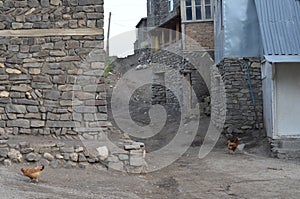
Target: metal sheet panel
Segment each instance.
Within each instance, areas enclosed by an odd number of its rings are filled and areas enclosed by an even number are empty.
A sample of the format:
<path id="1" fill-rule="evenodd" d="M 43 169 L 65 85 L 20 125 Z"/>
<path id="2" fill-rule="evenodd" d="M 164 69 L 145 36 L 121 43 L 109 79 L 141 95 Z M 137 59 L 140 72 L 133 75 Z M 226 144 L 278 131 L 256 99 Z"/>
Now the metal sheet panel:
<path id="1" fill-rule="evenodd" d="M 260 47 L 260 36 L 259 27 L 256 9 L 255 5 L 253 0 L 224 0 L 224 33 L 225 37 L 224 50 L 224 56 L 228 58 L 253 57 L 259 57 L 261 52 Z"/>
<path id="2" fill-rule="evenodd" d="M 221 7 L 221 0 L 215 0 L 215 4 L 214 2 L 215 7 L 215 11 L 214 26 L 214 36 L 215 54 L 215 63 L 219 63 L 224 57 L 224 29 L 222 21 L 222 11 L 223 9 Z"/>
<path id="3" fill-rule="evenodd" d="M 257 9 L 261 33 L 262 31 L 262 41 L 265 55 L 300 55 L 300 0 L 255 0 L 255 4 Z"/>
<path id="4" fill-rule="evenodd" d="M 215 64 L 219 63 L 223 58 L 232 58 L 255 57 L 260 57 L 262 53 L 262 49 L 261 44 L 259 27 L 257 14 L 255 5 L 253 0 L 216 0 L 215 7 L 216 5 L 215 20 L 215 45 L 216 49 L 215 58 Z M 222 6 L 220 6 L 220 2 L 222 2 Z"/>

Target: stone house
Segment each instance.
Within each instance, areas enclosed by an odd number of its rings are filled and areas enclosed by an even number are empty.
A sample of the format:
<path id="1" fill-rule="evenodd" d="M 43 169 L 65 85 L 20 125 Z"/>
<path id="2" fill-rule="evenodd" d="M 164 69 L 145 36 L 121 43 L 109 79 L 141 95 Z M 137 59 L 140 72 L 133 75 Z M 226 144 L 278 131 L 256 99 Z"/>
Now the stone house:
<path id="1" fill-rule="evenodd" d="M 138 54 L 140 49 L 147 47 L 148 45 L 147 38 L 148 40 L 147 33 L 147 18 L 142 18 L 138 23 L 136 26 L 137 31 L 136 32 L 136 37 L 137 39 L 134 45 L 135 54 Z"/>
<path id="2" fill-rule="evenodd" d="M 155 86 L 153 86 L 153 104 L 175 103 L 175 95 L 179 101 L 187 110 L 195 104 L 209 95 L 208 89 L 204 79 L 209 82 L 210 77 L 209 72 L 209 68 L 213 63 L 212 59 L 213 51 L 213 6 L 213 0 L 161 0 L 163 1 L 147 0 L 147 31 L 151 50 L 150 57 L 152 63 L 157 63 L 165 65 L 165 67 L 154 68 L 153 78 Z M 203 62 L 197 60 L 202 54 L 208 52 L 208 58 Z M 206 68 L 205 72 L 200 74 L 196 67 Z M 173 94 L 167 90 L 173 90 Z M 190 85 L 192 85 L 192 89 L 189 89 Z"/>
<path id="3" fill-rule="evenodd" d="M 299 153 L 295 152 L 299 149 L 299 115 L 300 105 L 297 99 L 299 96 L 299 88 L 298 84 L 299 80 L 299 39 L 296 32 L 299 32 L 299 14 L 300 2 L 293 0 L 286 1 L 248 0 L 237 1 L 231 0 L 226 1 L 216 0 L 215 31 L 215 66 L 212 70 L 219 70 L 222 76 L 213 76 L 212 80 L 216 82 L 221 79 L 224 83 L 226 96 L 226 113 L 225 130 L 229 133 L 236 133 L 252 132 L 258 129 L 265 128 L 268 137 L 271 141 L 273 154 L 278 157 L 299 157 Z M 217 104 L 213 101 L 213 111 L 218 111 Z M 219 118 L 213 118 L 217 124 Z"/>

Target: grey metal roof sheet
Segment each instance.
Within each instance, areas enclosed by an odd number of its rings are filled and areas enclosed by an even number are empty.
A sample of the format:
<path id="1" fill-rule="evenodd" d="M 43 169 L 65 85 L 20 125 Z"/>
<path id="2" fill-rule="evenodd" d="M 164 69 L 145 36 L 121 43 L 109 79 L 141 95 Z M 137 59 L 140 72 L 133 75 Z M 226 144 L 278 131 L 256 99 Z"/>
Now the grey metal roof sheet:
<path id="1" fill-rule="evenodd" d="M 300 55 L 268 55 L 264 56 L 266 60 L 267 61 L 273 63 L 296 63 L 300 62 Z"/>
<path id="2" fill-rule="evenodd" d="M 265 55 L 300 55 L 300 0 L 255 0 L 258 15 L 263 46 Z"/>

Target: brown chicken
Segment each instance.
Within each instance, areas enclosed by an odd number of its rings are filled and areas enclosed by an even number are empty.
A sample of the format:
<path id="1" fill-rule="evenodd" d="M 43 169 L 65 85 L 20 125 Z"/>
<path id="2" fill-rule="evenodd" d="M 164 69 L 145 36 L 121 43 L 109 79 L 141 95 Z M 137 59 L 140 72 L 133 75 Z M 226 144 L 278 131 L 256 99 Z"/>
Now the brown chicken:
<path id="1" fill-rule="evenodd" d="M 237 136 L 232 143 L 229 139 L 227 142 L 228 149 L 234 152 L 236 149 L 238 145 L 239 139 Z"/>
<path id="2" fill-rule="evenodd" d="M 34 179 L 37 183 L 38 181 L 38 179 L 41 173 L 41 171 L 45 170 L 44 169 L 44 165 L 40 165 L 42 166 L 38 166 L 34 168 L 21 168 L 21 170 L 24 176 L 26 176 L 30 178 L 30 182 Z"/>

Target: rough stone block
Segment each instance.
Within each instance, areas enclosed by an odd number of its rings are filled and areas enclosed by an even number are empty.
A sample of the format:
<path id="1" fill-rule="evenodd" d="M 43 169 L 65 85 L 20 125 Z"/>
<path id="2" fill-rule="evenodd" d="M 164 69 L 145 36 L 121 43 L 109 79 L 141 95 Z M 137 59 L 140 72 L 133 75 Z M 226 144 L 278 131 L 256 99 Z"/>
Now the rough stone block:
<path id="1" fill-rule="evenodd" d="M 84 120 L 87 121 L 95 121 L 95 118 L 93 114 L 86 113 L 85 115 L 84 113 Z"/>
<path id="2" fill-rule="evenodd" d="M 76 91 L 74 94 L 76 98 L 78 98 L 80 100 L 94 99 L 95 97 L 96 96 L 92 93 L 84 92 Z"/>
<path id="3" fill-rule="evenodd" d="M 41 0 L 41 6 L 44 7 L 49 7 L 50 5 L 50 4 L 49 0 Z"/>
<path id="4" fill-rule="evenodd" d="M 22 99 L 13 99 L 12 102 L 16 104 L 31 105 L 39 105 L 39 102 L 34 100 Z"/>
<path id="5" fill-rule="evenodd" d="M 130 157 L 130 165 L 133 166 L 144 166 L 145 164 L 145 160 L 141 157 Z"/>
<path id="6" fill-rule="evenodd" d="M 27 148 L 21 148 L 20 152 L 23 154 L 27 154 L 33 152 L 34 150 L 35 149 L 29 147 Z"/>
<path id="7" fill-rule="evenodd" d="M 9 92 L 5 91 L 1 91 L 0 93 L 0 97 L 9 97 Z"/>
<path id="8" fill-rule="evenodd" d="M 47 121 L 46 126 L 49 127 L 56 127 L 56 128 L 60 127 L 65 128 L 69 127 L 71 128 L 75 128 L 76 126 L 75 122 L 69 121 Z"/>
<path id="9" fill-rule="evenodd" d="M 45 121 L 39 120 L 32 120 L 31 123 L 31 127 L 44 127 L 45 125 Z"/>
<path id="10" fill-rule="evenodd" d="M 66 52 L 57 50 L 51 50 L 50 52 L 50 56 L 54 56 L 61 57 L 66 56 Z"/>
<path id="11" fill-rule="evenodd" d="M 39 5 L 40 5 L 38 0 L 28 0 L 27 3 L 28 6 L 32 8 L 39 7 Z"/>
<path id="12" fill-rule="evenodd" d="M 44 97 L 45 99 L 56 100 L 60 98 L 60 92 L 58 91 L 53 90 L 49 91 L 44 91 Z"/>
<path id="13" fill-rule="evenodd" d="M 94 20 L 97 19 L 103 19 L 104 17 L 103 13 L 87 13 L 87 18 L 90 19 Z"/>
<path id="14" fill-rule="evenodd" d="M 95 113 L 97 112 L 97 108 L 96 107 L 84 106 L 76 106 L 78 107 L 73 107 L 73 110 L 78 113 Z"/>
<path id="15" fill-rule="evenodd" d="M 0 148 L 0 157 L 2 157 L 6 158 L 8 155 L 9 149 L 7 148 Z"/>
<path id="16" fill-rule="evenodd" d="M 11 89 L 12 91 L 27 92 L 31 90 L 32 88 L 30 86 L 26 85 L 20 85 L 18 86 L 12 86 Z"/>
<path id="17" fill-rule="evenodd" d="M 29 29 L 33 28 L 33 23 L 32 23 L 27 22 L 23 24 L 23 28 L 25 29 Z M 29 47 L 28 50 L 24 51 L 27 52 L 29 51 Z M 22 52 L 24 52 L 23 50 Z"/>
<path id="18" fill-rule="evenodd" d="M 124 165 L 121 161 L 119 162 L 109 162 L 108 165 L 108 169 L 111 169 L 119 171 L 123 171 L 124 169 Z"/>
<path id="19" fill-rule="evenodd" d="M 74 147 L 61 147 L 60 150 L 61 153 L 74 153 Z"/>
<path id="20" fill-rule="evenodd" d="M 74 49 L 79 48 L 79 41 L 71 40 L 69 41 L 67 41 L 66 44 L 66 48 L 69 49 Z"/>
<path id="21" fill-rule="evenodd" d="M 74 97 L 74 92 L 72 91 L 66 91 L 68 92 L 63 92 L 61 98 L 65 100 L 69 99 L 73 99 Z"/>
<path id="22" fill-rule="evenodd" d="M 23 23 L 12 23 L 12 29 L 19 29 L 23 28 Z"/>
<path id="23" fill-rule="evenodd" d="M 103 4 L 103 0 L 78 0 L 78 4 L 81 5 L 102 5 Z"/>
<path id="24" fill-rule="evenodd" d="M 78 164 L 79 168 L 84 169 L 87 167 L 88 167 L 89 164 L 85 162 L 79 162 Z"/>
<path id="25" fill-rule="evenodd" d="M 11 120 L 7 121 L 7 126 L 10 127 L 16 127 L 25 128 L 29 128 L 30 126 L 30 121 L 26 119 L 17 119 L 15 120 Z"/>
<path id="26" fill-rule="evenodd" d="M 31 113 L 38 113 L 39 111 L 38 107 L 36 106 L 28 106 L 26 107 L 28 112 Z"/>
<path id="27" fill-rule="evenodd" d="M 69 27 L 72 28 L 77 28 L 78 26 L 77 20 L 69 20 Z"/>
<path id="28" fill-rule="evenodd" d="M 26 107 L 23 105 L 18 105 L 8 104 L 7 106 L 6 104 L 5 111 L 8 113 L 26 113 Z"/>
<path id="29" fill-rule="evenodd" d="M 41 155 L 36 153 L 32 153 L 34 152 L 27 154 L 25 158 L 26 161 L 31 162 L 36 162 L 40 160 L 41 159 Z"/>
<path id="30" fill-rule="evenodd" d="M 72 91 L 81 90 L 81 86 L 79 85 L 73 85 L 70 84 L 66 85 L 62 85 L 58 86 L 58 90 L 61 91 Z"/>
<path id="31" fill-rule="evenodd" d="M 61 5 L 61 0 L 50 0 L 50 4 L 56 6 Z"/>
<path id="32" fill-rule="evenodd" d="M 22 72 L 21 71 L 17 69 L 7 68 L 6 71 L 8 74 L 21 74 Z"/>

